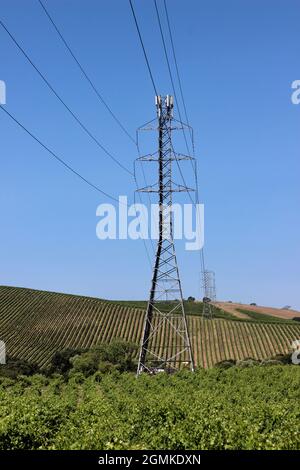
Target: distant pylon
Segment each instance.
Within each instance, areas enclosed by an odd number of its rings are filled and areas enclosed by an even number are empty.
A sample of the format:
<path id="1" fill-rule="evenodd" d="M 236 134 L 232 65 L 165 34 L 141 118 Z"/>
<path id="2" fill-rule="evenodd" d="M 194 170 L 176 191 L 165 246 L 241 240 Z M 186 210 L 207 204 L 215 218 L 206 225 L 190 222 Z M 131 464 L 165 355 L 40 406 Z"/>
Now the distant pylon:
<path id="1" fill-rule="evenodd" d="M 172 129 L 183 129 L 172 124 L 173 114 L 173 96 L 167 95 L 166 97 L 156 96 L 156 102 L 158 126 L 149 125 L 142 130 L 158 130 L 158 153 L 137 159 L 142 162 L 149 162 L 153 161 L 158 163 L 158 182 L 148 187 L 143 188 L 138 191 L 159 193 L 159 231 L 149 299 L 145 316 L 137 372 L 138 376 L 144 371 L 152 373 L 163 370 L 168 372 L 183 367 L 187 367 L 194 372 L 194 363 L 187 323 L 173 237 L 173 225 L 172 202 L 173 192 L 190 191 L 187 187 L 176 184 L 172 178 L 172 161 L 177 160 L 187 160 L 192 158 L 185 155 L 175 154 L 172 143 L 171 136 Z"/>
<path id="2" fill-rule="evenodd" d="M 204 295 L 203 300 L 203 305 L 202 316 L 206 318 L 211 318 L 213 317 L 213 313 L 212 302 L 216 302 L 216 290 L 215 275 L 214 271 L 205 270 L 202 274 L 203 278 L 202 281 L 203 282 L 202 286 Z"/>

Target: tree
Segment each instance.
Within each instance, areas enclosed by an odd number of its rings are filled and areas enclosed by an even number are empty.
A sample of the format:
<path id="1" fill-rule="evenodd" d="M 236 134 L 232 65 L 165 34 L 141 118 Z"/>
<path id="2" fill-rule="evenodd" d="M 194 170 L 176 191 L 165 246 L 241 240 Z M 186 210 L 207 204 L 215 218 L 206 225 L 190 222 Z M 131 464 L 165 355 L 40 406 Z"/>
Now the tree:
<path id="1" fill-rule="evenodd" d="M 123 371 L 130 371 L 135 370 L 136 366 L 134 359 L 136 353 L 138 348 L 136 344 L 131 342 L 127 342 L 121 339 L 115 339 L 109 344 L 103 344 L 96 348 L 100 354 L 100 359 L 101 361 L 115 365 L 118 370 Z"/>
<path id="2" fill-rule="evenodd" d="M 71 358 L 70 357 L 70 361 L 73 367 L 72 367 L 75 372 L 81 372 L 87 377 L 93 374 L 98 370 L 99 356 L 96 351 L 90 350 L 92 351 L 84 352 L 86 353 L 76 355 Z"/>
<path id="3" fill-rule="evenodd" d="M 83 352 L 83 350 L 81 349 L 73 349 L 69 348 L 61 351 L 57 351 L 53 356 L 51 360 L 50 371 L 50 373 L 54 373 L 65 374 L 72 368 L 72 364 L 70 360 L 73 357 Z"/>

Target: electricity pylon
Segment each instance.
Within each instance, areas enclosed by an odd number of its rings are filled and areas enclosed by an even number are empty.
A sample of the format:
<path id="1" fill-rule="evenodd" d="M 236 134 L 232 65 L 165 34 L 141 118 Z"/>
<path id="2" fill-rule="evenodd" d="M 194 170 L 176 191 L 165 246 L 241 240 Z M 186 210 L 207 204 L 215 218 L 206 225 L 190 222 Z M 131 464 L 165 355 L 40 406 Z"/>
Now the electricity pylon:
<path id="1" fill-rule="evenodd" d="M 216 292 L 215 275 L 214 271 L 204 270 L 202 274 L 203 276 L 203 284 L 202 286 L 204 294 L 203 301 L 203 305 L 202 316 L 209 319 L 213 318 L 213 311 L 211 302 L 215 302 L 216 300 Z"/>
<path id="2" fill-rule="evenodd" d="M 147 306 L 140 349 L 137 376 L 143 372 L 153 373 L 160 371 L 170 372 L 183 367 L 187 367 L 194 371 L 194 364 L 179 274 L 173 236 L 173 225 L 172 200 L 174 192 L 190 191 L 188 187 L 177 184 L 173 181 L 172 166 L 173 161 L 193 159 L 191 157 L 174 152 L 171 133 L 175 129 L 183 129 L 172 124 L 173 116 L 173 96 L 167 95 L 166 97 L 156 96 L 156 103 L 158 127 L 149 125 L 141 130 L 158 130 L 158 153 L 138 158 L 142 162 L 158 162 L 158 182 L 150 186 L 139 189 L 140 192 L 158 193 L 159 204 L 158 239 L 149 299 Z"/>

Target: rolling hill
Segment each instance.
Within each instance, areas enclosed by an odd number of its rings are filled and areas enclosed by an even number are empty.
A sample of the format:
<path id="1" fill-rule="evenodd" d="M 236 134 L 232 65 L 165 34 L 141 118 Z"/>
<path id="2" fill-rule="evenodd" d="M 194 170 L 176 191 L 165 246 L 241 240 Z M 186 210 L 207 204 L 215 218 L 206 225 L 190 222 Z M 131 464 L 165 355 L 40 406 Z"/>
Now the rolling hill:
<path id="1" fill-rule="evenodd" d="M 283 308 L 281 309 L 262 306 L 256 305 L 247 305 L 239 303 L 227 302 L 216 302 L 216 306 L 229 313 L 241 318 L 245 318 L 253 316 L 253 312 L 258 313 L 265 316 L 266 315 L 277 318 L 286 319 L 300 318 L 300 312 L 292 309 Z"/>
<path id="2" fill-rule="evenodd" d="M 36 363 L 42 366 L 47 366 L 55 352 L 67 348 L 88 348 L 101 342 L 107 342 L 116 337 L 139 343 L 142 332 L 145 302 L 120 302 L 80 296 L 13 287 L 0 286 L 0 339 L 5 341 L 8 355 Z M 292 341 L 300 338 L 300 323 L 278 319 L 277 321 L 255 318 L 244 319 L 224 314 L 220 309 L 218 317 L 208 321 L 201 318 L 201 304 L 196 303 L 187 308 L 189 327 L 196 365 L 206 367 L 227 359 L 243 359 L 249 357 L 262 359 L 289 352 Z M 171 331 L 166 329 L 164 334 L 168 339 L 169 346 L 175 347 Z M 162 349 L 162 336 L 157 347 Z"/>

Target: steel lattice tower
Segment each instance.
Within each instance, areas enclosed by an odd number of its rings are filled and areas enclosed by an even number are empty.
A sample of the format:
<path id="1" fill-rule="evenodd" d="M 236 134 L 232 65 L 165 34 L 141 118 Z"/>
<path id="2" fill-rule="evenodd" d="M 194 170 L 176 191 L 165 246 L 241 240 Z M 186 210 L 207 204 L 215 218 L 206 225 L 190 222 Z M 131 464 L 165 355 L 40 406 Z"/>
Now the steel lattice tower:
<path id="1" fill-rule="evenodd" d="M 158 163 L 158 183 L 141 189 L 138 191 L 159 193 L 159 231 L 149 299 L 145 316 L 137 373 L 138 375 L 144 371 L 151 373 L 160 370 L 171 371 L 184 366 L 194 370 L 194 364 L 184 305 L 181 284 L 175 250 L 173 235 L 173 223 L 172 204 L 173 192 L 189 191 L 187 187 L 176 184 L 172 178 L 172 164 L 174 160 L 187 160 L 191 157 L 174 153 L 171 134 L 172 130 L 177 129 L 172 125 L 173 113 L 173 96 L 167 95 L 166 97 L 156 96 L 156 102 L 158 126 L 158 140 L 159 148 L 156 154 L 139 158 L 140 161 L 154 161 Z"/>
<path id="2" fill-rule="evenodd" d="M 204 294 L 203 301 L 203 307 L 202 316 L 210 319 L 213 318 L 213 311 L 211 302 L 215 302 L 216 300 L 216 292 L 215 275 L 214 271 L 204 270 L 202 274 L 203 276 L 203 284 L 202 286 Z"/>

